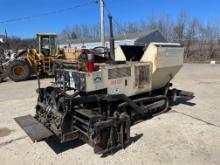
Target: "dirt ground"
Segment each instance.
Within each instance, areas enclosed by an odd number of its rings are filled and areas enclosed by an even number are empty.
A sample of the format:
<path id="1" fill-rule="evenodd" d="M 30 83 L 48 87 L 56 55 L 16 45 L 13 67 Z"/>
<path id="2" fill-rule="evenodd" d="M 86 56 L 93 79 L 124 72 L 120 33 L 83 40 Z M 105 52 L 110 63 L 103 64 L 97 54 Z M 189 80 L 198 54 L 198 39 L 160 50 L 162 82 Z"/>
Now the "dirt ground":
<path id="1" fill-rule="evenodd" d="M 13 119 L 15 117 L 28 114 L 33 114 L 37 96 L 35 92 L 37 85 L 36 80 L 17 83 L 11 82 L 0 83 L 0 164 L 3 165 L 45 165 L 67 165 L 82 164 L 90 165 L 94 164 L 131 165 L 137 165 L 141 164 L 146 165 L 168 164 L 195 165 L 220 165 L 220 71 L 220 65 L 207 65 L 185 64 L 173 81 L 175 88 L 193 91 L 196 97 L 188 102 L 179 101 L 169 112 L 133 126 L 131 130 L 131 144 L 125 150 L 121 150 L 112 155 L 106 157 L 102 157 L 93 153 L 93 149 L 88 145 L 78 141 L 62 145 L 54 143 L 48 143 L 44 142 L 34 143 L 28 138 L 21 128 L 17 125 Z M 41 85 L 46 86 L 53 80 L 51 79 L 44 79 Z"/>

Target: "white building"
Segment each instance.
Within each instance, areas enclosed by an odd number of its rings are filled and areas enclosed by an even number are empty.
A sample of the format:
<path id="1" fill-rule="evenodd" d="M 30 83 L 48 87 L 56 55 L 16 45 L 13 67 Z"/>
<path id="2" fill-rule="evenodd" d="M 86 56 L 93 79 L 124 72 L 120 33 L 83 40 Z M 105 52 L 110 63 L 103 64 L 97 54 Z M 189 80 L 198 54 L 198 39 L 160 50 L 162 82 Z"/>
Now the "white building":
<path id="1" fill-rule="evenodd" d="M 116 35 L 115 43 L 115 47 L 117 47 L 121 45 L 137 45 L 144 46 L 148 45 L 152 42 L 167 42 L 167 41 L 160 31 L 156 30 L 152 30 L 154 31 L 151 31 L 143 33 L 131 34 L 127 34 L 126 36 L 122 36 L 128 39 L 120 39 L 123 37 L 117 37 Z M 84 46 L 89 49 L 96 48 L 94 47 L 98 47 L 102 44 L 99 42 L 83 42 L 85 43 L 74 41 L 66 41 L 59 45 L 60 48 L 67 47 L 71 46 L 71 48 L 80 48 Z M 110 47 L 109 41 L 106 41 L 106 47 Z"/>
<path id="2" fill-rule="evenodd" d="M 4 39 L 0 37 L 0 43 L 3 43 L 4 40 L 2 40 Z"/>
<path id="3" fill-rule="evenodd" d="M 62 48 L 71 46 L 71 48 L 80 48 L 84 46 L 89 49 L 96 48 L 94 47 L 98 47 L 100 46 L 100 42 L 90 42 L 86 43 L 74 43 L 68 44 L 70 43 L 64 44 L 60 44 L 59 47 Z M 117 47 L 121 45 L 134 45 L 136 40 L 134 39 L 132 40 L 116 40 L 115 43 L 115 47 Z M 110 47 L 109 41 L 106 42 L 106 47 Z"/>

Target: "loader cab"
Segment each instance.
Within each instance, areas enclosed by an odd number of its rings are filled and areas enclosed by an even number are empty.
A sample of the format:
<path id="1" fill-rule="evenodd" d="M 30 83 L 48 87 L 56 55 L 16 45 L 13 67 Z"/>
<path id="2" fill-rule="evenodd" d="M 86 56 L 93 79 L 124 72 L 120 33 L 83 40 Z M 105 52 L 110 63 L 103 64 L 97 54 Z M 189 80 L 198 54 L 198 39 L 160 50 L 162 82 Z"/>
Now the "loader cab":
<path id="1" fill-rule="evenodd" d="M 56 55 L 57 49 L 57 45 L 56 41 L 57 35 L 53 33 L 38 33 L 37 36 L 38 48 L 38 52 L 43 54 L 46 56 L 44 57 L 54 56 Z"/>

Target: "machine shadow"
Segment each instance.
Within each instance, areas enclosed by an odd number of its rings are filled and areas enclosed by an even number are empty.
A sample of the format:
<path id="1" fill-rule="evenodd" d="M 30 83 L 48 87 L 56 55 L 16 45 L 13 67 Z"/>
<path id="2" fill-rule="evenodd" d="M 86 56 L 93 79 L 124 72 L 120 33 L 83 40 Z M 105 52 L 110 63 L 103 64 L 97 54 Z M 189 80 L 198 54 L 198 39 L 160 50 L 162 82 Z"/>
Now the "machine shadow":
<path id="1" fill-rule="evenodd" d="M 60 154 L 71 149 L 75 149 L 85 144 L 87 144 L 81 140 L 78 139 L 78 140 L 73 141 L 62 144 L 58 141 L 55 139 L 50 139 L 45 141 L 48 145 L 56 154 Z M 133 137 L 130 137 L 129 142 L 124 148 L 125 149 L 131 145 L 132 144 L 138 141 L 143 135 L 144 134 L 137 134 Z M 117 152 L 123 148 L 119 148 L 117 149 L 116 149 L 111 152 L 104 153 L 100 156 L 103 158 L 108 156 L 111 155 L 115 154 Z"/>
<path id="2" fill-rule="evenodd" d="M 173 103 L 169 104 L 171 105 L 171 107 L 177 106 L 181 104 L 182 104 L 189 106 L 194 106 L 197 104 L 190 101 L 191 100 L 193 99 L 183 98 L 184 97 L 181 98 L 177 98 L 177 100 Z"/>
<path id="3" fill-rule="evenodd" d="M 74 149 L 81 146 L 85 144 L 84 142 L 78 139 L 73 141 L 61 144 L 60 142 L 54 139 L 50 139 L 50 140 L 45 141 L 48 145 L 56 154 L 60 154 L 68 150 L 73 149 Z"/>

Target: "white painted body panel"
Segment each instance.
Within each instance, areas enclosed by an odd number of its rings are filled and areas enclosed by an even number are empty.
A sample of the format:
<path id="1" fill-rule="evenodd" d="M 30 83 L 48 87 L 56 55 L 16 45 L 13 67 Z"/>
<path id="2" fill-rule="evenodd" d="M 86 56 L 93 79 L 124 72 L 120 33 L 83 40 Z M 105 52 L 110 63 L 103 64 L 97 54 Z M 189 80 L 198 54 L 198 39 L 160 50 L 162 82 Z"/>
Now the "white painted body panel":
<path id="1" fill-rule="evenodd" d="M 143 62 L 152 62 L 153 64 L 152 77 L 152 88 L 153 90 L 158 89 L 164 87 L 167 83 L 171 81 L 183 65 L 184 61 L 184 48 L 179 45 L 181 44 L 173 43 L 151 43 L 145 52 L 143 56 L 140 61 Z"/>
<path id="2" fill-rule="evenodd" d="M 80 72 L 80 74 L 83 74 L 85 78 L 86 86 L 86 92 L 90 92 L 99 90 L 106 89 L 108 94 L 124 94 L 128 96 L 131 96 L 147 92 L 150 92 L 152 89 L 152 75 L 151 77 L 152 64 L 148 62 L 147 63 L 133 62 L 128 62 L 125 64 L 119 64 L 114 65 L 108 64 L 101 64 L 100 66 L 100 70 L 95 72 L 90 73 L 84 72 Z M 142 84 L 138 83 L 140 78 L 144 77 L 142 76 L 145 76 L 147 80 Z M 143 72 L 138 72 L 138 67 L 146 67 L 147 69 Z M 129 70 L 128 74 L 125 73 L 124 70 Z M 110 76 L 110 70 L 113 70 L 112 74 Z"/>

